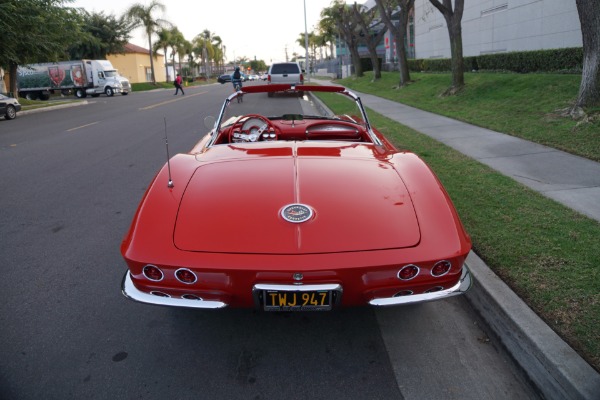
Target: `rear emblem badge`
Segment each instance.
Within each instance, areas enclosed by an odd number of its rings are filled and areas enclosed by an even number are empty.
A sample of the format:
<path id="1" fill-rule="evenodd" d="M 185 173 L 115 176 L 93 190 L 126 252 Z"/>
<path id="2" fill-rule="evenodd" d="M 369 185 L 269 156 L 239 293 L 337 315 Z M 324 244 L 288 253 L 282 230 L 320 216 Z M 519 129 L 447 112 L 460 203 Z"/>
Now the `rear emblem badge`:
<path id="1" fill-rule="evenodd" d="M 284 207 L 281 212 L 281 216 L 287 221 L 293 223 L 300 223 L 304 222 L 308 220 L 312 217 L 313 213 L 312 209 L 306 205 L 300 204 L 291 204 Z"/>

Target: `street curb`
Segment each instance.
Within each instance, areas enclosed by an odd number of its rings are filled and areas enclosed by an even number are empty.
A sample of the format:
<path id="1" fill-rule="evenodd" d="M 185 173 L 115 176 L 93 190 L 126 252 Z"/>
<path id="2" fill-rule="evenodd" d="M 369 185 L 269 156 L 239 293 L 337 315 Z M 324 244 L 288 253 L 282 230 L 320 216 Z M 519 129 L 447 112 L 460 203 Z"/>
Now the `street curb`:
<path id="1" fill-rule="evenodd" d="M 23 115 L 35 113 L 40 112 L 50 111 L 58 109 L 68 108 L 77 106 L 88 105 L 87 99 L 82 101 L 73 101 L 73 102 L 56 105 L 53 105 L 31 109 L 23 110 L 19 111 L 18 115 Z"/>
<path id="2" fill-rule="evenodd" d="M 465 262 L 473 274 L 475 281 L 473 286 L 466 294 L 467 299 L 485 320 L 511 355 L 523 369 L 533 383 L 546 399 L 562 400 L 567 399 L 596 400 L 600 399 L 600 375 L 568 345 L 503 282 L 475 253 L 471 252 Z"/>

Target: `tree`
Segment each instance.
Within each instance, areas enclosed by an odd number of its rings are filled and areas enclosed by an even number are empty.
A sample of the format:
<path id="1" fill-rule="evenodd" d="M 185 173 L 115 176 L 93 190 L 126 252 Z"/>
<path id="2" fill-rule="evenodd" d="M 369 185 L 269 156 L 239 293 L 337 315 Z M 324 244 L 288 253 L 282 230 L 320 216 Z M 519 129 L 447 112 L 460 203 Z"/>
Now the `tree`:
<path id="1" fill-rule="evenodd" d="M 214 60 L 216 52 L 215 53 L 213 41 L 216 43 L 215 37 L 209 30 L 205 30 L 196 36 L 193 41 L 194 45 L 194 52 L 201 55 L 201 58 L 204 65 L 204 69 L 205 75 L 208 80 L 209 77 L 209 60 Z"/>
<path id="2" fill-rule="evenodd" d="M 268 69 L 264 61 L 265 60 L 253 60 L 249 62 L 249 64 L 252 70 L 256 72 L 265 71 Z"/>
<path id="3" fill-rule="evenodd" d="M 222 64 L 223 56 L 222 41 L 221 37 L 216 35 L 212 35 L 211 40 L 212 55 L 211 56 L 213 61 L 216 67 L 217 65 L 217 68 L 221 62 Z"/>
<path id="4" fill-rule="evenodd" d="M 164 54 L 166 60 L 168 60 L 168 48 L 171 43 L 171 31 L 165 28 L 161 28 L 157 33 L 158 38 L 152 47 L 155 54 L 158 50 L 162 50 Z M 165 70 L 167 83 L 170 82 L 170 78 L 168 68 L 168 62 L 165 62 Z"/>
<path id="5" fill-rule="evenodd" d="M 223 65 L 224 52 L 223 49 L 222 40 L 220 36 L 213 36 L 213 43 L 212 43 L 214 51 L 214 57 L 213 59 L 217 68 L 220 66 L 222 67 Z"/>
<path id="6" fill-rule="evenodd" d="M 118 54 L 124 52 L 124 46 L 128 43 L 132 26 L 122 17 L 118 18 L 113 15 L 106 15 L 102 12 L 98 13 L 90 13 L 80 8 L 82 32 L 77 37 L 77 41 L 70 46 L 68 51 L 71 59 L 105 59 L 108 54 Z"/>
<path id="7" fill-rule="evenodd" d="M 193 54 L 193 48 L 191 42 L 190 42 L 184 38 L 179 45 L 178 49 L 179 69 L 181 74 L 186 77 L 190 75 L 190 66 L 191 68 L 190 58 L 193 62 L 192 52 Z M 188 58 L 188 67 L 184 70 L 181 64 L 182 57 L 184 59 Z"/>
<path id="8" fill-rule="evenodd" d="M 596 0 L 576 0 L 577 9 L 579 14 L 583 43 L 583 67 L 581 83 L 576 103 L 576 108 L 600 107 L 600 3 Z"/>
<path id="9" fill-rule="evenodd" d="M 356 2 L 353 4 L 353 14 L 356 22 L 361 29 L 359 36 L 368 49 L 374 72 L 374 80 L 381 79 L 381 70 L 378 56 L 377 55 L 377 47 L 382 40 L 387 31 L 387 27 L 383 25 L 382 29 L 374 30 L 373 27 L 379 25 L 379 22 L 375 20 L 378 10 L 375 8 L 368 9 L 362 5 L 360 10 Z"/>
<path id="10" fill-rule="evenodd" d="M 464 86 L 464 72 L 461 22 L 464 8 L 464 0 L 454 0 L 454 10 L 452 7 L 452 0 L 442 0 L 443 4 L 438 0 L 430 0 L 431 4 L 441 12 L 445 19 L 449 35 L 451 52 L 452 86 L 446 91 L 445 95 L 453 95 L 460 91 Z"/>
<path id="11" fill-rule="evenodd" d="M 308 72 L 310 70 L 310 66 L 314 64 L 310 61 L 316 59 L 316 48 L 318 47 L 317 36 L 314 32 L 309 32 L 306 36 L 305 33 L 300 33 L 296 42 L 299 45 L 305 50 L 302 55 L 298 55 L 295 53 L 292 55 L 296 58 L 304 58 L 308 54 L 308 60 L 304 60 L 306 61 L 305 68 Z M 306 38 L 308 38 L 308 50 L 306 47 Z"/>
<path id="12" fill-rule="evenodd" d="M 341 0 L 334 0 L 331 7 L 323 9 L 321 13 L 321 18 L 327 20 L 324 24 L 334 24 L 341 38 L 346 44 L 351 55 L 352 61 L 354 68 L 354 74 L 358 77 L 363 77 L 363 72 L 360 60 L 360 55 L 358 51 L 360 26 L 359 28 L 354 18 L 352 9 Z"/>
<path id="13" fill-rule="evenodd" d="M 185 56 L 186 52 L 185 45 L 186 47 L 186 40 L 182 34 L 177 27 L 172 27 L 169 31 L 169 36 L 168 43 L 171 48 L 171 54 L 173 67 L 175 70 L 175 56 L 179 57 L 178 58 L 179 69 L 177 71 L 178 73 L 182 73 L 181 63 L 181 59 Z"/>
<path id="14" fill-rule="evenodd" d="M 16 93 L 17 66 L 32 63 L 55 61 L 68 59 L 67 49 L 80 32 L 80 16 L 75 8 L 63 7 L 69 0 L 3 0 L 0 4 L 0 32 L 2 32 L 2 39 L 0 47 L 0 66 L 6 67 L 10 74 L 9 91 Z"/>
<path id="15" fill-rule="evenodd" d="M 318 24 L 318 28 L 322 37 L 323 46 L 325 43 L 329 43 L 330 49 L 330 54 L 332 58 L 334 55 L 334 51 L 335 41 L 337 34 L 336 26 L 331 19 L 326 18 L 322 18 Z M 323 17 L 323 14 L 320 15 Z"/>
<path id="16" fill-rule="evenodd" d="M 393 36 L 395 44 L 396 53 L 398 57 L 399 62 L 400 78 L 399 87 L 405 87 L 410 81 L 410 76 L 406 48 L 406 36 L 409 14 L 414 5 L 414 0 L 375 0 L 380 13 L 381 18 Z M 397 14 L 398 26 L 394 25 L 391 18 Z"/>
<path id="17" fill-rule="evenodd" d="M 152 79 L 152 83 L 156 83 L 154 68 L 154 55 L 152 43 L 152 36 L 160 28 L 171 24 L 167 21 L 159 18 L 155 19 L 153 13 L 157 10 L 164 12 L 165 10 L 165 6 L 157 0 L 152 0 L 152 2 L 147 6 L 138 3 L 131 6 L 125 13 L 127 19 L 133 23 L 132 27 L 143 27 L 148 39 L 148 46 L 150 54 L 150 62 Z"/>

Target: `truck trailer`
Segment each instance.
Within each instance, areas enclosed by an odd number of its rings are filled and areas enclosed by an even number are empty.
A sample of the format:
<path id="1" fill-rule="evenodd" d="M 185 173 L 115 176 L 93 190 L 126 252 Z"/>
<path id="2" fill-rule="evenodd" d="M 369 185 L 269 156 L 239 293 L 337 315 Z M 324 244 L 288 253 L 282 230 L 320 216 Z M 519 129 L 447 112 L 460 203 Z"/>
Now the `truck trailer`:
<path id="1" fill-rule="evenodd" d="M 117 71 L 108 60 L 74 60 L 51 63 L 30 64 L 17 67 L 17 84 L 19 96 L 32 100 L 36 99 L 47 100 L 52 93 L 60 92 L 64 95 L 72 93 L 78 98 L 84 98 L 89 95 L 96 98 L 101 94 L 105 94 L 110 97 L 117 93 L 127 95 L 131 90 L 131 85 L 127 79 L 119 75 Z"/>

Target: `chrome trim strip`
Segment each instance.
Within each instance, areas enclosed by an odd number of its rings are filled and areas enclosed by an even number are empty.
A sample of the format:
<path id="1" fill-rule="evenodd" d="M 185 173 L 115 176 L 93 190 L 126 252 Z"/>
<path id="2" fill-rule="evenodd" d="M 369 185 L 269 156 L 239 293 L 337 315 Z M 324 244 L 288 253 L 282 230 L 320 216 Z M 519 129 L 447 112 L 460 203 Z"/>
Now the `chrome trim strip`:
<path id="1" fill-rule="evenodd" d="M 213 127 L 212 136 L 205 147 L 212 147 L 217 138 L 223 118 L 225 114 L 225 111 L 230 102 L 238 95 L 236 91 L 227 98 L 222 106 L 218 116 Z"/>
<path id="2" fill-rule="evenodd" d="M 378 137 L 377 137 L 373 131 L 366 112 L 361 100 L 356 94 L 352 92 L 347 89 L 345 89 L 342 93 L 350 97 L 355 101 L 359 108 L 362 115 L 361 116 L 365 124 L 367 132 L 369 136 L 375 145 L 382 145 L 382 143 Z"/>
<path id="3" fill-rule="evenodd" d="M 209 309 L 217 309 L 226 307 L 228 304 L 218 301 L 196 300 L 191 300 L 180 298 L 155 296 L 138 290 L 134 285 L 128 269 L 122 281 L 122 293 L 125 297 L 138 302 L 157 305 L 194 308 Z"/>
<path id="4" fill-rule="evenodd" d="M 339 293 L 335 298 L 331 306 L 336 306 L 340 304 L 343 291 L 341 284 L 301 284 L 297 283 L 292 285 L 278 284 L 255 284 L 252 289 L 252 294 L 254 299 L 255 307 L 259 308 L 263 307 L 259 297 L 262 292 L 266 290 L 287 291 L 293 292 L 314 291 L 323 291 L 323 290 L 335 292 Z"/>
<path id="5" fill-rule="evenodd" d="M 473 281 L 472 276 L 466 264 L 463 264 L 461 277 L 456 285 L 448 289 L 436 292 L 419 294 L 387 298 L 380 298 L 369 301 L 369 304 L 375 306 L 384 306 L 408 304 L 432 301 L 463 294 L 472 286 Z"/>
<path id="6" fill-rule="evenodd" d="M 273 284 L 255 284 L 252 290 L 266 290 L 289 291 L 310 291 L 325 290 L 340 291 L 342 290 L 341 285 L 337 284 L 312 284 L 302 285 L 294 284 L 296 285 Z"/>

